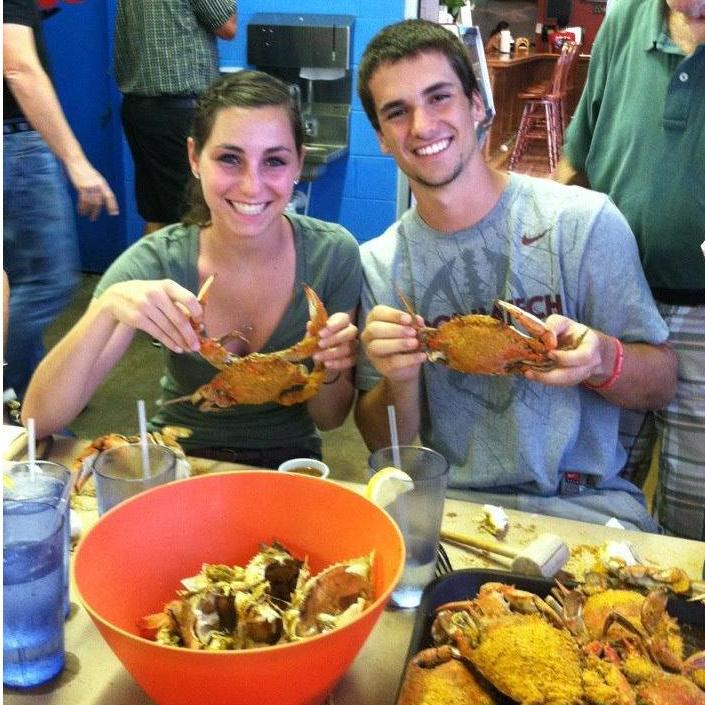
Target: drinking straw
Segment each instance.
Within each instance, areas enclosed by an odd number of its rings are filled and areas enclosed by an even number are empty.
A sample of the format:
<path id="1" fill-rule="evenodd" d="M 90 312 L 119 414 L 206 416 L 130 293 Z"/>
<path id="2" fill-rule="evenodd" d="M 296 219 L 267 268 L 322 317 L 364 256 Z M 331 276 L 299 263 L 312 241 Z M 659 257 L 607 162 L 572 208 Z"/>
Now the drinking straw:
<path id="1" fill-rule="evenodd" d="M 141 454 L 142 458 L 142 466 L 143 476 L 146 478 L 151 476 L 148 447 L 148 439 L 146 427 L 145 401 L 140 399 L 137 403 L 140 441 Z"/>
<path id="2" fill-rule="evenodd" d="M 33 483 L 36 479 L 37 470 L 36 463 L 36 443 L 35 418 L 29 418 L 27 423 L 28 445 L 28 455 L 30 475 L 30 479 Z"/>
<path id="3" fill-rule="evenodd" d="M 401 464 L 399 448 L 398 432 L 396 418 L 395 407 L 392 405 L 388 405 L 387 408 L 393 460 L 394 466 L 401 470 Z"/>

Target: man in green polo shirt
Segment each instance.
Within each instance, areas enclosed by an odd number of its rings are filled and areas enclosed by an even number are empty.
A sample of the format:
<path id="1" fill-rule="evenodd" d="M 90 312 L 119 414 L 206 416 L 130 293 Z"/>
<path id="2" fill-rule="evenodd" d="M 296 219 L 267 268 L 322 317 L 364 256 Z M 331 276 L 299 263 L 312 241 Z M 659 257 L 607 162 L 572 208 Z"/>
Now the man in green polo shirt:
<path id="1" fill-rule="evenodd" d="M 581 183 L 610 195 L 627 219 L 636 236 L 645 273 L 661 314 L 669 326 L 670 340 L 679 355 L 679 389 L 674 401 L 654 417 L 661 440 L 657 510 L 660 523 L 674 534 L 705 540 L 705 266 L 700 244 L 705 240 L 705 0 L 619 0 L 603 23 L 593 48 L 587 84 L 567 133 L 563 157 L 555 175 L 563 183 Z M 648 466 L 652 445 L 645 437 L 655 438 L 654 424 L 641 416 L 624 419 L 625 440 L 634 444 L 629 473 Z"/>

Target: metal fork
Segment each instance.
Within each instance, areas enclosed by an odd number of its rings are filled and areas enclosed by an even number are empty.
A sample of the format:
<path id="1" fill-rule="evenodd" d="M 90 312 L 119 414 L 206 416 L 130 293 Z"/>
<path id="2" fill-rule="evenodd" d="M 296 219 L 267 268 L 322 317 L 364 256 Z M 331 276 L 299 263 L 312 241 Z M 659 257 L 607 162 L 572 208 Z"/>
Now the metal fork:
<path id="1" fill-rule="evenodd" d="M 437 559 L 435 569 L 435 574 L 437 578 L 451 573 L 453 569 L 451 562 L 444 546 L 439 542 L 437 550 Z"/>

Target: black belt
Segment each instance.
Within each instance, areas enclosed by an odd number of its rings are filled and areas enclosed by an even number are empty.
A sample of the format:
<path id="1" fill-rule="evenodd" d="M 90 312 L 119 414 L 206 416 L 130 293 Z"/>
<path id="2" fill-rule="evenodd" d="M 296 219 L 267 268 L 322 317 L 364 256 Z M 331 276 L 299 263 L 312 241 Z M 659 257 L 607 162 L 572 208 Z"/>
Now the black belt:
<path id="1" fill-rule="evenodd" d="M 653 287 L 652 293 L 656 301 L 662 303 L 669 305 L 692 306 L 700 306 L 705 305 L 705 289 L 674 289 L 658 287 Z"/>
<path id="2" fill-rule="evenodd" d="M 300 457 L 322 459 L 321 453 L 300 447 L 284 447 L 260 449 L 240 449 L 221 447 L 206 447 L 204 448 L 186 449 L 187 455 L 202 458 L 249 465 L 265 468 L 274 469 L 287 460 Z"/>
<path id="3" fill-rule="evenodd" d="M 3 121 L 3 133 L 4 135 L 22 132 L 34 131 L 34 129 L 25 119 L 11 119 Z"/>
<path id="4" fill-rule="evenodd" d="M 197 104 L 197 97 L 194 95 L 170 95 L 146 96 L 135 94 L 126 94 L 125 99 L 134 102 L 138 102 L 143 105 L 157 105 L 178 108 L 195 108 Z"/>

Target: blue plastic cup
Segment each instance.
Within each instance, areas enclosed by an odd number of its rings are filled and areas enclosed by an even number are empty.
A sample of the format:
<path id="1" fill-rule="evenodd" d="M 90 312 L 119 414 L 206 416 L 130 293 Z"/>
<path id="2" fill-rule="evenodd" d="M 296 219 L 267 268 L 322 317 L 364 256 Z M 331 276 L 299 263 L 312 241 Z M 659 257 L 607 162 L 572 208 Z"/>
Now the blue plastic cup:
<path id="1" fill-rule="evenodd" d="M 64 557 L 66 512 L 59 503 L 49 503 L 34 499 L 10 499 L 3 498 L 3 684 L 10 686 L 24 688 L 37 686 L 55 677 L 64 668 Z"/>
<path id="2" fill-rule="evenodd" d="M 32 500 L 55 504 L 64 515 L 64 566 L 63 570 L 64 613 L 67 617 L 70 611 L 69 576 L 71 539 L 70 534 L 70 498 L 72 475 L 69 469 L 60 464 L 48 461 L 35 461 L 33 471 L 28 461 L 5 464 L 4 471 L 5 479 L 3 489 L 3 499 Z"/>

